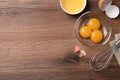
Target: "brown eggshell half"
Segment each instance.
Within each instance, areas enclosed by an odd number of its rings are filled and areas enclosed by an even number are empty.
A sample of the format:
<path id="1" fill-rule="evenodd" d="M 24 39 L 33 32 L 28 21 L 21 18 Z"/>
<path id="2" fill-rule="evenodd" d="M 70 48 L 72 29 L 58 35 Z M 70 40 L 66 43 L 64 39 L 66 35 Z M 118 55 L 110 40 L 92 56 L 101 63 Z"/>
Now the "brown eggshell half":
<path id="1" fill-rule="evenodd" d="M 105 8 L 110 5 L 112 4 L 112 0 L 99 0 L 98 3 L 99 10 L 100 9 L 103 11 L 105 11 Z"/>

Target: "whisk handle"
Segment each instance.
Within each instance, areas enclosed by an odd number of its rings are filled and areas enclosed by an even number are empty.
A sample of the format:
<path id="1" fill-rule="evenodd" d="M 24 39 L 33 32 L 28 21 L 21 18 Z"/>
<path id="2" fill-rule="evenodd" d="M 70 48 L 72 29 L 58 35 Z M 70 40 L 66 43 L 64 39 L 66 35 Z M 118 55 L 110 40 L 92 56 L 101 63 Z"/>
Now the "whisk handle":
<path id="1" fill-rule="evenodd" d="M 120 38 L 119 40 L 115 42 L 115 44 L 117 47 L 118 49 L 120 46 Z"/>

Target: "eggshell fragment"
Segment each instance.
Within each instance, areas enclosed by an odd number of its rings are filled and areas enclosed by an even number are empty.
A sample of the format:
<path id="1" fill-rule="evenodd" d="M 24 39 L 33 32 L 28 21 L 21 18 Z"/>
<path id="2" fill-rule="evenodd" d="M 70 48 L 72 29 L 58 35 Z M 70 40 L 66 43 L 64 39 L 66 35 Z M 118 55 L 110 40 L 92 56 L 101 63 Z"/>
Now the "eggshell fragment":
<path id="1" fill-rule="evenodd" d="M 85 49 L 83 49 L 79 46 L 75 46 L 75 51 L 73 52 L 78 53 L 79 51 L 79 57 L 81 58 L 85 56 L 86 56 L 86 54 L 84 50 Z"/>
<path id="2" fill-rule="evenodd" d="M 81 55 L 80 53 L 79 57 L 83 57 L 86 56 L 86 52 L 82 49 L 81 51 L 80 49 Z"/>
<path id="3" fill-rule="evenodd" d="M 84 54 L 82 52 L 79 56 L 80 58 L 84 57 Z"/>
<path id="4" fill-rule="evenodd" d="M 74 50 L 75 54 L 77 52 L 81 52 L 79 51 L 83 49 L 79 46 L 75 46 L 75 52 Z"/>

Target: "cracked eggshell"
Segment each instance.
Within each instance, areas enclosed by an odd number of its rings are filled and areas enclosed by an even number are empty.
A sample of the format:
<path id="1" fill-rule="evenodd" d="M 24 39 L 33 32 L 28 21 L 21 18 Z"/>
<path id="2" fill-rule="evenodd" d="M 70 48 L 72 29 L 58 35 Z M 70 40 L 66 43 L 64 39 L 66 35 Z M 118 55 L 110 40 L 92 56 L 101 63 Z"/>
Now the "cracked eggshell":
<path id="1" fill-rule="evenodd" d="M 99 9 L 102 9 L 100 10 L 105 11 L 105 8 L 110 5 L 112 4 L 112 0 L 99 0 L 98 3 Z"/>
<path id="2" fill-rule="evenodd" d="M 112 5 L 112 0 L 99 0 L 98 3 L 98 7 L 99 7 L 101 11 L 105 11 L 105 14 L 110 18 L 114 18 L 118 17 L 120 10 L 119 12 L 119 7 L 115 5 Z"/>

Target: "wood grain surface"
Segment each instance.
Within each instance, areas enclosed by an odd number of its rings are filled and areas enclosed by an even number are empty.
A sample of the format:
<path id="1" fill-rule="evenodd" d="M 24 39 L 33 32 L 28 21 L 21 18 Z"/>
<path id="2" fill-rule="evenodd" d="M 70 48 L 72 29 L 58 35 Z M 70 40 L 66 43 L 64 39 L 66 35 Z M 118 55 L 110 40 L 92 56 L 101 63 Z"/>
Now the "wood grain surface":
<path id="1" fill-rule="evenodd" d="M 120 80 L 120 68 L 117 62 L 114 57 L 109 67 L 105 70 L 104 71 L 96 72 L 92 71 L 89 66 L 89 61 L 90 57 L 105 49 L 106 49 L 110 46 L 108 45 L 105 46 L 101 49 L 94 49 L 88 48 L 83 45 L 78 41 L 77 40 L 74 35 L 74 27 L 73 27 L 76 20 L 81 14 L 75 16 L 71 16 L 64 13 L 61 9 L 59 4 L 59 0 L 0 0 L 0 80 Z M 80 45 L 86 50 L 87 56 L 79 61 L 78 63 L 74 63 L 70 61 L 70 60 L 66 58 L 73 53 L 75 44 L 76 45 Z M 112 25 L 113 31 L 111 39 L 112 41 L 114 38 L 114 34 L 120 32 L 120 16 L 116 19 L 112 19 L 110 20 Z M 87 6 L 84 12 L 89 11 L 97 11 L 98 13 L 102 13 L 101 12 L 98 8 L 97 4 L 97 0 L 88 0 Z M 120 7 L 120 0 L 113 0 L 113 3 Z"/>

